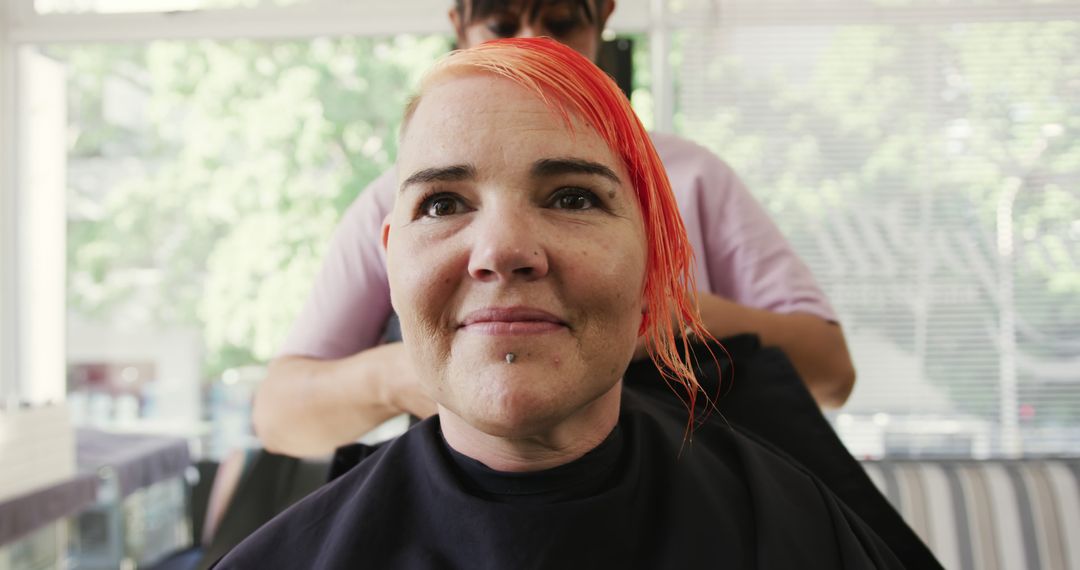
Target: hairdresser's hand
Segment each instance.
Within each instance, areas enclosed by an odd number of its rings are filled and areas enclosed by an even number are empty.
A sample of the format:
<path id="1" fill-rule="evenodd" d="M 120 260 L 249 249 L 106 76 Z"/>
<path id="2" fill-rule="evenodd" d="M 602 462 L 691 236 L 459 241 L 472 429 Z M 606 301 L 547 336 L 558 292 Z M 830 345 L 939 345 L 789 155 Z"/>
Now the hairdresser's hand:
<path id="1" fill-rule="evenodd" d="M 338 447 L 353 442 L 387 420 L 406 412 L 425 418 L 436 412 L 436 406 L 421 387 L 411 358 L 400 342 L 377 346 L 339 359 L 321 359 L 292 355 L 280 356 L 270 363 L 267 376 L 259 386 L 254 399 L 253 420 L 257 434 L 266 449 L 275 453 L 304 457 L 326 456 Z"/>
<path id="2" fill-rule="evenodd" d="M 391 342 L 371 349 L 377 356 L 381 364 L 381 370 L 379 376 L 382 403 L 396 413 L 409 413 L 422 419 L 437 413 L 436 405 L 423 388 L 414 369 L 413 358 L 406 350 L 402 342 Z"/>

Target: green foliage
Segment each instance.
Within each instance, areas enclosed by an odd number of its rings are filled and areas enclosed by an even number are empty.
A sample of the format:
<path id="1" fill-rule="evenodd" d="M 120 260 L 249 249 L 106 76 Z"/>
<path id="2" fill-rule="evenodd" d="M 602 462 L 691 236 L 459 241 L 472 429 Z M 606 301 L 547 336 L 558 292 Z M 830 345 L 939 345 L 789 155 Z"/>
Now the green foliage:
<path id="1" fill-rule="evenodd" d="M 371 180 L 391 165 L 397 153 L 396 136 L 402 109 L 419 73 L 449 48 L 447 37 L 400 37 L 375 39 L 345 38 L 287 42 L 157 42 L 140 46 L 51 47 L 47 53 L 69 65 L 69 120 L 73 133 L 69 156 L 72 171 L 84 169 L 98 175 L 71 181 L 69 237 L 69 305 L 72 310 L 120 326 L 197 326 L 204 331 L 208 356 L 207 373 L 271 358 L 305 298 L 330 236 L 342 212 Z M 120 87 L 136 94 L 139 109 L 109 110 L 107 98 Z"/>
<path id="2" fill-rule="evenodd" d="M 882 334 L 907 351 L 924 350 L 926 375 L 956 393 L 998 371 L 951 368 L 945 355 L 958 353 L 993 361 L 996 346 L 994 310 L 963 331 L 951 311 L 972 305 L 996 307 L 993 286 L 971 293 L 970 273 L 996 274 L 995 231 L 1000 197 L 1010 184 L 1020 188 L 1013 205 L 1016 304 L 1022 348 L 1032 356 L 1052 358 L 1075 354 L 1080 326 L 1080 136 L 1080 24 L 1044 23 L 986 23 L 943 27 L 851 26 L 829 31 L 829 40 L 800 67 L 752 67 L 719 53 L 695 31 L 676 35 L 672 63 L 677 66 L 695 56 L 703 80 L 678 85 L 683 97 L 716 96 L 719 103 L 704 113 L 678 112 L 676 129 L 706 144 L 737 167 L 770 211 L 778 215 L 797 250 L 812 251 L 823 234 L 839 240 L 839 222 L 857 223 L 850 213 L 867 211 L 885 222 L 880 247 L 896 254 L 894 271 L 865 279 L 824 263 L 817 270 L 838 296 L 866 296 L 857 313 L 864 322 L 890 322 Z M 154 42 L 146 45 L 52 46 L 46 51 L 69 68 L 69 307 L 76 312 L 121 326 L 195 326 L 205 333 L 208 375 L 271 357 L 306 296 L 338 218 L 360 191 L 394 161 L 400 112 L 419 73 L 449 47 L 449 37 L 402 37 L 373 39 L 342 38 L 281 42 Z M 926 315 L 910 309 L 921 267 L 928 267 L 942 287 L 960 292 L 933 300 Z M 647 41 L 637 37 L 634 104 L 646 111 L 651 107 Z M 959 219 L 975 230 L 969 243 L 938 231 L 937 223 Z M 990 400 L 959 401 L 972 413 L 994 415 Z M 1044 389 L 1045 381 L 1032 375 L 1022 378 L 1029 393 Z M 123 93 L 134 93 L 129 107 L 115 108 Z M 929 333 L 921 341 L 909 333 L 920 325 Z M 1077 412 L 1065 403 L 1050 416 Z M 909 230 L 918 219 L 928 220 L 919 232 Z M 1029 303 L 1035 296 L 1051 300 L 1050 305 Z"/>
<path id="3" fill-rule="evenodd" d="M 957 362 L 997 362 L 999 315 L 1006 302 L 1016 309 L 1019 348 L 1029 357 L 1061 361 L 1080 352 L 1080 122 L 1080 22 L 1003 22 L 939 26 L 846 26 L 799 33 L 804 53 L 791 48 L 783 59 L 774 57 L 767 42 L 792 42 L 779 29 L 742 31 L 750 37 L 724 39 L 757 55 L 748 59 L 714 56 L 684 98 L 703 91 L 718 98 L 712 108 L 693 107 L 676 118 L 679 131 L 706 144 L 736 166 L 770 211 L 776 213 L 794 246 L 816 262 L 817 276 L 830 285 L 835 301 L 847 303 L 846 326 L 874 326 L 895 345 L 920 354 L 927 376 L 954 394 L 956 404 L 967 411 L 993 418 L 998 412 L 993 397 L 970 399 L 970 387 L 997 379 L 998 369 Z M 680 59 L 716 51 L 708 36 L 694 30 L 676 38 Z M 997 250 L 999 208 L 1011 208 L 1016 253 L 1007 258 Z M 1021 397 L 1043 390 L 1052 379 L 1021 372 Z M 1000 299 L 999 269 L 1006 266 L 1014 279 L 1013 299 Z M 1063 405 L 1056 411 L 1040 410 L 1040 418 L 1052 420 L 1077 412 L 1076 405 Z M 920 273 L 932 275 L 936 291 L 921 289 Z M 838 250 L 833 259 L 823 253 L 822 240 L 830 240 Z M 869 232 L 879 236 L 879 243 L 860 242 Z M 1014 201 L 1005 199 L 1010 188 L 1019 188 Z M 872 252 L 868 259 L 857 259 L 857 251 Z M 881 258 L 890 258 L 892 269 L 884 269 Z"/>

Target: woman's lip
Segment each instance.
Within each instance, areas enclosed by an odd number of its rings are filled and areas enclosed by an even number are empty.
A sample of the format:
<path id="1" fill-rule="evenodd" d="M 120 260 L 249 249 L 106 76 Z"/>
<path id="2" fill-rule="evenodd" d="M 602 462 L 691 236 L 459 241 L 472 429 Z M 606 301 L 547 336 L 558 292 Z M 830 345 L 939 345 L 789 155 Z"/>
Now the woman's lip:
<path id="1" fill-rule="evenodd" d="M 462 330 L 472 333 L 488 335 L 506 336 L 543 334 L 565 329 L 564 325 L 547 321 L 482 321 L 461 326 Z"/>
<path id="2" fill-rule="evenodd" d="M 459 327 L 475 333 L 494 335 L 511 335 L 540 334 L 566 328 L 565 322 L 549 312 L 539 309 L 527 307 L 510 307 L 506 308 L 486 308 L 469 313 Z"/>

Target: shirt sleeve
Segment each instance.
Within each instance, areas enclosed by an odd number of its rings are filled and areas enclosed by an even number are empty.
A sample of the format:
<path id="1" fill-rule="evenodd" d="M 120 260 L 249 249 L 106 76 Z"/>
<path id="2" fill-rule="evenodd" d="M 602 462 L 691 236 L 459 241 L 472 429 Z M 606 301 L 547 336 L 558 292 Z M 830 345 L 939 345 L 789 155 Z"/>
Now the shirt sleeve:
<path id="1" fill-rule="evenodd" d="M 669 136 L 663 146 L 672 147 L 662 154 L 698 259 L 699 279 L 706 277 L 711 292 L 745 306 L 781 313 L 806 312 L 836 323 L 835 312 L 807 266 L 798 256 L 770 216 L 729 166 L 709 151 L 688 141 L 671 141 Z"/>
<path id="2" fill-rule="evenodd" d="M 381 229 L 384 217 L 392 210 L 395 193 L 396 174 L 392 169 L 371 183 L 347 209 L 330 243 L 328 251 L 306 302 L 278 354 L 327 359 L 343 358 L 376 345 L 391 311 L 385 255 L 381 242 Z"/>

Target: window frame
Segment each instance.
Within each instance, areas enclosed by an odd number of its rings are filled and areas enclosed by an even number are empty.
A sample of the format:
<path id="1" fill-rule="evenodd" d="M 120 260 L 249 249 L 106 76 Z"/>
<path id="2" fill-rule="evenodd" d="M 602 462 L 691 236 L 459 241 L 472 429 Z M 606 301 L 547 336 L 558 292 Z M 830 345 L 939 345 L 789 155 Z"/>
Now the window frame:
<path id="1" fill-rule="evenodd" d="M 15 133 L 15 50 L 10 39 L 10 26 L 18 2 L 12 2 L 0 10 L 0 399 L 0 405 L 18 397 L 17 335 L 18 321 L 16 297 L 17 267 L 15 248 L 17 202 L 15 189 L 17 176 L 14 139 Z"/>
<path id="2" fill-rule="evenodd" d="M 863 5 L 844 11 L 835 10 L 842 2 L 829 2 L 806 5 L 784 0 L 735 1 L 701 0 L 690 12 L 669 15 L 674 22 L 673 29 L 690 31 L 706 29 L 723 37 L 724 30 L 745 30 L 757 28 L 790 26 L 803 28 L 852 26 L 885 24 L 894 27 L 947 26 L 960 24 L 1033 23 L 1063 21 L 1080 22 L 1080 2 L 1073 0 L 1056 4 L 1031 4 L 1016 0 L 1001 0 L 997 4 L 973 6 L 937 6 L 933 5 L 879 8 Z M 997 408 L 998 432 L 1001 436 L 998 453 L 1003 457 L 1019 457 L 1031 452 L 1024 450 L 1018 394 L 1021 387 L 1017 370 L 1017 329 L 1014 316 L 1016 304 L 1002 303 L 998 310 L 988 313 L 1000 323 L 996 336 L 1001 371 L 991 382 L 1001 393 Z M 995 292 L 1003 298 L 1013 297 L 1013 248 L 1017 246 L 1012 237 L 1014 218 L 1011 211 L 1011 197 L 997 204 L 996 247 L 991 267 L 998 278 Z M 830 415 L 842 424 L 851 418 L 850 406 Z M 817 277 L 823 289 L 828 291 L 826 280 Z M 849 331 L 848 342 L 855 340 Z M 858 410 L 855 414 L 865 414 L 865 410 Z M 1002 185 L 1013 183 L 1002 179 Z M 919 275 L 921 281 L 929 277 Z"/>

